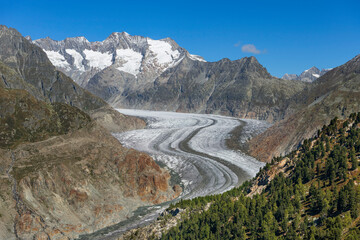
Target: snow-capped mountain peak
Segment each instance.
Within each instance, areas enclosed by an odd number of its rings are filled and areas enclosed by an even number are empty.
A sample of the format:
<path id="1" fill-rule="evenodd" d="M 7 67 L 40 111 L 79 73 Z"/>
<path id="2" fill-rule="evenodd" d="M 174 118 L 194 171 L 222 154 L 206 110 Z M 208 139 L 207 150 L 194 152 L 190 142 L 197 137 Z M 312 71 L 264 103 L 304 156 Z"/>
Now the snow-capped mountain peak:
<path id="1" fill-rule="evenodd" d="M 104 41 L 90 42 L 84 37 L 75 37 L 67 38 L 61 41 L 52 40 L 51 38 L 39 39 L 32 42 L 44 49 L 52 63 L 60 70 L 75 80 L 79 84 L 84 86 L 93 76 L 107 68 L 115 69 L 120 72 L 128 74 L 126 77 L 154 79 L 169 68 L 176 66 L 186 56 L 194 61 L 205 61 L 202 57 L 190 54 L 184 49 L 179 46 L 175 41 L 170 38 L 166 38 L 158 40 L 140 36 L 132 35 L 126 32 L 112 32 Z"/>
<path id="2" fill-rule="evenodd" d="M 198 55 L 188 54 L 188 57 L 193 60 L 196 61 L 206 62 L 206 60 L 204 60 L 204 58 Z"/>
<path id="3" fill-rule="evenodd" d="M 306 70 L 299 75 L 293 74 L 287 74 L 287 73 L 281 78 L 288 80 L 297 80 L 307 82 L 312 82 L 314 81 L 325 74 L 327 72 L 331 70 L 331 68 L 327 69 L 322 69 L 321 71 L 316 67 L 314 66 Z"/>
<path id="4" fill-rule="evenodd" d="M 311 67 L 311 68 L 304 71 L 305 73 L 310 72 L 320 72 L 320 70 L 316 67 L 315 66 Z"/>

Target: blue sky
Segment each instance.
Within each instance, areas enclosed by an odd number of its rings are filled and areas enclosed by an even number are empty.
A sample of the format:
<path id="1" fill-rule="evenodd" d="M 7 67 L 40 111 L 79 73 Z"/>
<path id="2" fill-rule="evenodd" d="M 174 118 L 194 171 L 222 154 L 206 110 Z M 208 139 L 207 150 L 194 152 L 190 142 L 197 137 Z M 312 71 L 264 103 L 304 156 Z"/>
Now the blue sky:
<path id="1" fill-rule="evenodd" d="M 147 36 L 156 39 L 171 37 L 181 46 L 187 49 L 190 53 L 201 55 L 208 61 L 216 61 L 226 57 L 233 60 L 248 56 L 255 56 L 259 61 L 272 75 L 280 77 L 285 73 L 300 73 L 304 70 L 314 66 L 321 68 L 335 67 L 344 63 L 360 53 L 360 1 L 262 1 L 258 0 L 248 1 L 197 1 L 193 0 L 173 1 L 105 1 L 45 1 L 41 0 L 33 1 L 3 1 L 0 13 L 0 23 L 17 29 L 25 36 L 29 35 L 34 39 L 50 36 L 54 40 L 61 40 L 67 37 L 84 36 L 90 41 L 101 41 L 113 32 L 120 32 L 125 31 L 133 35 Z"/>

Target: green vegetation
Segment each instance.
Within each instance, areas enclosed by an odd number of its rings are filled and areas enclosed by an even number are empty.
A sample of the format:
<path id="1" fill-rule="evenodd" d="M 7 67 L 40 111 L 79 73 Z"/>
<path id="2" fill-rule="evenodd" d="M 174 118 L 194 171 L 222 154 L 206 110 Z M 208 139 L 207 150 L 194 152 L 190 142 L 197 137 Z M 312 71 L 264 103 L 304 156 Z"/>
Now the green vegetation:
<path id="1" fill-rule="evenodd" d="M 272 165 L 268 164 L 251 182 L 247 182 L 240 187 L 220 195 L 201 197 L 191 200 L 182 200 L 169 208 L 185 208 L 189 214 L 183 221 L 163 235 L 161 239 L 360 239 L 360 220 L 359 213 L 360 195 L 358 163 L 358 157 L 360 153 L 360 113 L 351 115 L 345 122 L 334 118 L 328 126 L 324 126 L 314 138 L 305 140 L 300 148 L 283 158 L 274 158 Z M 281 161 L 286 161 L 285 171 L 276 172 L 273 180 L 267 183 L 264 191 L 251 197 L 246 196 L 250 191 L 250 187 L 258 181 L 260 177 L 274 172 Z"/>
<path id="2" fill-rule="evenodd" d="M 0 148 L 14 148 L 19 144 L 25 142 L 33 142 L 40 141 L 52 136 L 65 134 L 72 130 L 79 129 L 89 124 L 91 121 L 90 117 L 79 109 L 63 103 L 56 103 L 50 104 L 36 99 L 24 90 L 0 88 L 0 109 L 2 109 L 0 116 Z"/>

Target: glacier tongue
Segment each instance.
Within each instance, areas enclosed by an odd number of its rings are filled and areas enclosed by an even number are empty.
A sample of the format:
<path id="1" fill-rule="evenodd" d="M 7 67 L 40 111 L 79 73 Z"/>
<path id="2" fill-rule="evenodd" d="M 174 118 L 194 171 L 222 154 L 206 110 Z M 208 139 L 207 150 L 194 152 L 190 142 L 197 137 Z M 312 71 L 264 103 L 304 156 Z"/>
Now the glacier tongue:
<path id="1" fill-rule="evenodd" d="M 242 124 L 245 125 L 247 136 L 258 129 L 265 129 L 270 126 L 266 122 L 254 120 L 250 121 L 239 121 L 239 119 L 215 115 L 193 114 L 123 109 L 118 109 L 121 113 L 141 117 L 147 119 L 148 125 L 147 129 L 136 130 L 113 135 L 125 146 L 149 153 L 156 160 L 162 162 L 170 169 L 178 174 L 181 178 L 184 189 L 183 198 L 190 198 L 212 194 L 221 193 L 239 185 L 246 180 L 253 177 L 264 164 L 251 157 L 250 157 L 239 151 L 230 150 L 226 146 L 225 141 L 231 131 L 236 127 Z"/>
<path id="2" fill-rule="evenodd" d="M 136 130 L 113 135 L 126 146 L 150 153 L 156 160 L 166 164 L 168 168 L 179 174 L 181 178 L 184 188 L 181 198 L 190 198 L 223 192 L 237 185 L 249 177 L 254 175 L 263 164 L 248 156 L 239 152 L 227 149 L 224 143 L 229 131 L 240 124 L 245 124 L 245 138 L 260 129 L 266 128 L 270 125 L 265 122 L 254 120 L 244 120 L 246 124 L 238 119 L 213 115 L 188 114 L 169 112 L 162 112 L 122 109 L 117 110 L 128 115 L 143 117 L 148 121 L 148 129 Z M 170 202 L 144 208 L 127 221 L 117 224 L 93 234 L 85 235 L 80 239 L 117 239 L 120 235 L 128 230 L 141 226 L 154 220 L 169 206 Z M 247 170 L 244 171 L 237 171 L 240 167 Z M 235 164 L 229 164 L 232 160 Z"/>

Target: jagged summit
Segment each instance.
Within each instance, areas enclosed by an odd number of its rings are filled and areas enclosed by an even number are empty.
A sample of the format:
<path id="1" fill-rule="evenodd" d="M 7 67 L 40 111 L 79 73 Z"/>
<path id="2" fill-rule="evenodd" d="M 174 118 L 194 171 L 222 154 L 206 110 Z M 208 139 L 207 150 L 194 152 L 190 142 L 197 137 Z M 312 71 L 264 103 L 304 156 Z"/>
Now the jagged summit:
<path id="1" fill-rule="evenodd" d="M 294 74 L 290 74 L 286 73 L 282 78 L 286 80 L 297 80 L 307 82 L 312 82 L 314 81 L 325 74 L 326 73 L 331 70 L 331 69 L 332 68 L 319 70 L 317 67 L 314 66 L 309 69 L 306 70 L 299 75 Z"/>
<path id="2" fill-rule="evenodd" d="M 320 70 L 316 67 L 315 66 L 311 67 L 311 68 L 304 71 L 305 72 L 311 71 L 314 72 L 316 72 Z"/>
<path id="3" fill-rule="evenodd" d="M 114 106 L 122 108 L 133 108 L 159 110 L 193 112 L 216 113 L 237 116 L 273 120 L 282 118 L 286 100 L 303 86 L 302 82 L 294 83 L 272 77 L 254 56 L 233 60 L 225 58 L 215 62 L 207 62 L 200 56 L 191 54 L 185 49 L 181 47 L 171 38 L 156 40 L 147 37 L 132 35 L 125 32 L 113 32 L 104 41 L 90 42 L 80 38 L 70 38 L 60 41 L 52 41 L 48 39 L 40 39 L 32 42 L 43 48 L 54 65 L 85 88 Z M 268 103 L 272 103 L 271 107 L 263 107 Z"/>
<path id="4" fill-rule="evenodd" d="M 139 79 L 154 79 L 167 69 L 177 65 L 185 56 L 195 61 L 205 61 L 202 57 L 189 54 L 186 50 L 182 48 L 171 38 L 167 38 L 156 40 L 146 37 L 131 35 L 125 32 L 113 32 L 103 41 L 90 42 L 84 37 L 67 38 L 61 41 L 56 41 L 49 38 L 35 40 L 34 43 L 44 49 L 52 63 L 60 70 L 72 78 L 82 86 L 86 86 L 87 82 L 98 73 L 107 68 L 111 68 L 118 71 L 120 75 L 125 75 L 131 78 Z"/>

